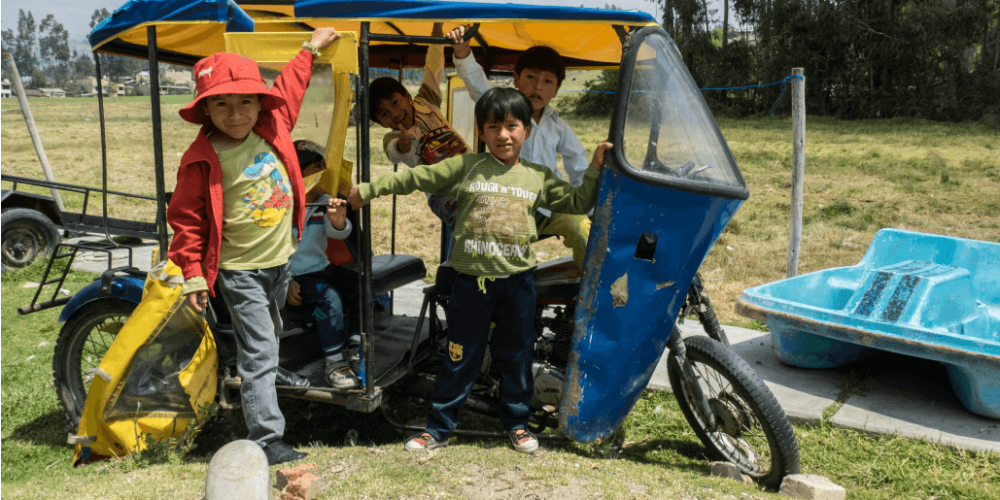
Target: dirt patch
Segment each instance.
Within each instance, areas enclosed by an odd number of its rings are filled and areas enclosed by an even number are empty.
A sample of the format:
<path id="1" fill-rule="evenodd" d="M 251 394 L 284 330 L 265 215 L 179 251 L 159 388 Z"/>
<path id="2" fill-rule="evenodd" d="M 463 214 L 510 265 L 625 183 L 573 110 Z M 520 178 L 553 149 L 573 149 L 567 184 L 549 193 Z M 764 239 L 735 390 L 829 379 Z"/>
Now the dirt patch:
<path id="1" fill-rule="evenodd" d="M 571 500 L 591 498 L 585 487 L 586 482 L 582 481 L 564 485 L 550 486 L 541 484 L 524 473 L 525 471 L 519 467 L 512 469 L 487 468 L 477 465 L 469 465 L 465 468 L 466 478 L 464 484 L 454 487 L 454 492 L 464 498 L 481 500 L 521 500 L 552 499 Z"/>

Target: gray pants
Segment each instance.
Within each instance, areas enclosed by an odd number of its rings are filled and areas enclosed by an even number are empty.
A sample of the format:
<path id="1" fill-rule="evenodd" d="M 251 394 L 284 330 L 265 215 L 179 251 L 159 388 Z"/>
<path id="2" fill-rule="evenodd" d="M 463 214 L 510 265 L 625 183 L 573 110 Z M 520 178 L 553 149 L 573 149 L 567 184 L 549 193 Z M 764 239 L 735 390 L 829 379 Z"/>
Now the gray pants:
<path id="1" fill-rule="evenodd" d="M 236 332 L 238 371 L 242 379 L 241 393 L 243 413 L 249 432 L 248 439 L 263 447 L 270 442 L 283 436 L 285 425 L 285 420 L 279 408 L 275 386 L 275 378 L 279 360 L 279 342 L 276 332 L 283 328 L 279 310 L 284 306 L 290 275 L 288 264 L 265 269 L 245 271 L 220 269 L 218 277 L 219 289 L 230 311 L 234 328 Z"/>

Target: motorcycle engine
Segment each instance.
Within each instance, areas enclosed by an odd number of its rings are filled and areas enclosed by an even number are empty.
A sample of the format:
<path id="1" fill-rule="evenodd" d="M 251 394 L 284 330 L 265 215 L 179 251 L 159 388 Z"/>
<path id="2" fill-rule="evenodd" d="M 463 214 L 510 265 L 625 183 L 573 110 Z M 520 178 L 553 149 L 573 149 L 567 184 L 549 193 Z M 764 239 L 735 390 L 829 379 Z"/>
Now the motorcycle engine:
<path id="1" fill-rule="evenodd" d="M 536 357 L 532 366 L 532 371 L 534 378 L 534 394 L 532 406 L 537 408 L 545 405 L 560 406 L 565 382 L 565 369 L 570 355 L 573 329 L 573 308 L 556 308 L 555 317 L 548 318 L 543 322 L 549 331 L 545 331 L 536 341 Z"/>
<path id="2" fill-rule="evenodd" d="M 534 381 L 534 394 L 531 406 L 536 408 L 546 405 L 551 405 L 558 408 L 561 403 L 562 394 L 565 382 L 565 376 L 563 370 L 548 363 L 541 363 L 537 361 L 533 363 L 532 370 Z"/>

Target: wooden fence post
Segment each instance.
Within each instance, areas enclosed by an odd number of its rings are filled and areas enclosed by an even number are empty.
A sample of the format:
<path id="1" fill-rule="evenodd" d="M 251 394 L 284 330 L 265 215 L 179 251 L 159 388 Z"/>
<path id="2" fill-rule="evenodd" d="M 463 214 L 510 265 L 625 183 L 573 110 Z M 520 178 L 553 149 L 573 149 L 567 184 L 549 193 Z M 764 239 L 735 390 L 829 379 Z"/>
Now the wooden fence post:
<path id="1" fill-rule="evenodd" d="M 30 109 L 16 65 L 10 53 L 5 52 L 4 57 L 11 71 L 11 79 L 12 89 L 17 92 L 18 101 L 35 150 L 45 177 L 49 182 L 55 182 L 54 178 Z M 55 188 L 50 188 L 51 193 L 60 211 L 64 211 L 64 205 L 59 190 Z"/>
<path id="2" fill-rule="evenodd" d="M 805 78 L 803 74 L 803 68 L 793 68 L 792 73 L 793 77 L 797 77 L 791 84 L 793 139 L 793 162 L 791 202 L 791 223 L 786 276 L 790 278 L 797 275 L 802 229 L 803 195 L 804 176 L 806 116 L 805 109 Z"/>

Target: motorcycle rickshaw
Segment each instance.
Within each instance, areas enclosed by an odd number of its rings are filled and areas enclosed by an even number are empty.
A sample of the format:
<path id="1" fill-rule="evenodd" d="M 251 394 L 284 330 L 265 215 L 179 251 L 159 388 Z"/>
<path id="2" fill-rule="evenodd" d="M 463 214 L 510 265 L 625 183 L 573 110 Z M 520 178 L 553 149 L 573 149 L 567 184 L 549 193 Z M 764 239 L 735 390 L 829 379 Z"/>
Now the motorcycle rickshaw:
<path id="1" fill-rule="evenodd" d="M 557 430 L 538 436 L 590 442 L 613 434 L 634 406 L 666 348 L 670 381 L 683 413 L 713 459 L 730 461 L 760 484 L 776 489 L 785 475 L 798 473 L 799 456 L 794 434 L 777 401 L 749 365 L 730 350 L 696 271 L 719 235 L 749 193 L 736 162 L 669 35 L 644 13 L 542 6 L 481 4 L 419 0 L 352 2 L 342 0 L 256 1 L 208 0 L 130 0 L 94 29 L 90 36 L 99 73 L 99 53 L 147 59 L 153 68 L 160 62 L 191 66 L 201 58 L 221 50 L 240 52 L 259 61 L 265 79 L 272 79 L 315 27 L 333 26 L 345 35 L 318 59 L 294 135 L 326 145 L 327 163 L 335 166 L 320 179 L 330 192 L 347 192 L 353 165 L 344 157 L 353 93 L 356 144 L 354 182 L 370 181 L 370 111 L 365 96 L 372 68 L 421 68 L 428 44 L 451 44 L 446 38 L 429 36 L 433 22 L 443 22 L 446 30 L 469 23 L 474 55 L 490 75 L 509 75 L 520 52 L 536 44 L 554 47 L 564 56 L 568 69 L 620 68 L 608 138 L 616 145 L 602 170 L 583 275 L 568 257 L 542 264 L 535 271 L 538 300 L 532 427 L 534 431 Z M 442 283 L 426 287 L 419 317 L 393 315 L 391 303 L 382 312 L 375 298 L 427 275 L 420 258 L 395 253 L 372 255 L 372 212 L 367 206 L 354 214 L 354 264 L 359 273 L 364 388 L 338 392 L 318 382 L 311 387 L 279 386 L 280 395 L 336 404 L 364 413 L 380 409 L 389 422 L 401 430 L 415 429 L 395 420 L 387 404 L 393 394 L 428 394 L 438 365 L 445 355 L 447 319 L 439 317 L 438 307 L 449 295 Z M 24 313 L 64 304 L 54 363 L 57 392 L 73 426 L 80 419 L 88 389 L 106 376 L 101 359 L 142 297 L 146 273 L 129 266 L 111 269 L 67 301 L 33 302 Z M 241 384 L 235 369 L 232 329 L 223 303 L 213 303 L 206 333 L 190 335 L 171 352 L 163 341 L 145 362 L 187 366 L 203 337 L 211 337 L 218 347 L 218 367 L 205 389 L 223 407 L 234 404 L 231 392 Z M 141 402 L 138 408 L 117 407 L 114 415 L 131 423 L 140 413 L 192 404 L 166 393 L 178 390 L 176 372 L 169 384 L 128 384 L 150 372 L 135 363 L 116 383 L 114 396 Z M 321 351 L 311 326 L 291 324 L 281 335 L 281 371 L 321 381 Z M 166 255 L 168 241 L 159 95 L 151 93 L 159 255 Z M 471 145 L 475 136 L 471 100 L 463 93 L 460 80 L 451 78 L 447 95 L 449 119 Z M 496 379 L 486 364 L 466 410 L 497 416 Z M 679 315 L 697 314 L 708 335 L 683 339 L 675 325 Z M 63 245 L 51 259 L 73 259 L 78 250 L 112 251 L 104 247 Z M 456 432 L 485 437 L 495 433 L 461 429 Z M 62 282 L 46 274 L 40 287 Z M 158 86 L 157 71 L 150 71 L 152 89 Z M 394 249 L 395 205 L 392 215 Z"/>

